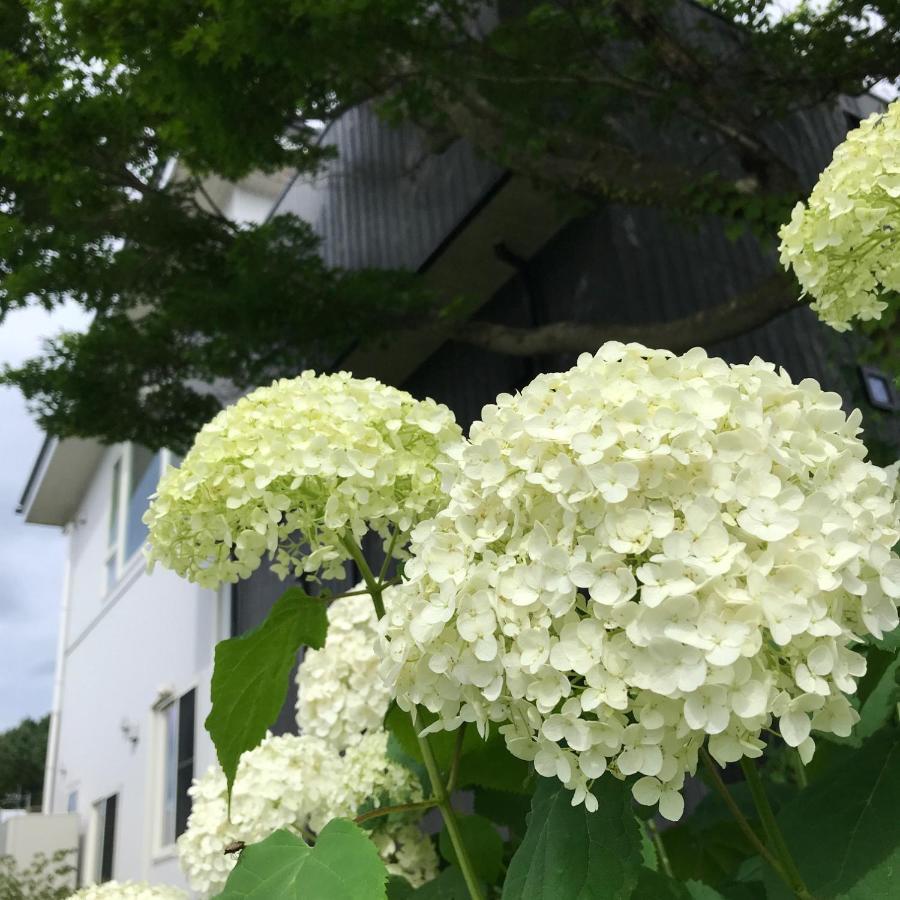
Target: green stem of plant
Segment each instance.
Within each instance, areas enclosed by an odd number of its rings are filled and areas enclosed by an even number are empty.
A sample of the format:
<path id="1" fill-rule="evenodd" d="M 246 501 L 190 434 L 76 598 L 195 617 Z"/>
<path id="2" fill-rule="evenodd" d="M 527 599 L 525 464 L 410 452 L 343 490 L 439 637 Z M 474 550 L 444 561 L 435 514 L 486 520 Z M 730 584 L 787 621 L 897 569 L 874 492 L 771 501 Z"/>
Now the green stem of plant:
<path id="1" fill-rule="evenodd" d="M 341 537 L 340 540 L 358 567 L 370 594 L 376 611 L 377 618 L 381 619 L 385 613 L 382 596 L 383 587 L 372 572 L 361 549 L 352 537 Z"/>
<path id="2" fill-rule="evenodd" d="M 700 756 L 709 774 L 714 788 L 728 808 L 739 827 L 751 845 L 778 876 L 782 880 L 790 887 L 790 884 L 779 862 L 762 842 L 738 806 L 721 777 L 716 764 L 705 748 L 701 748 Z"/>
<path id="3" fill-rule="evenodd" d="M 398 528 L 392 532 L 390 541 L 386 551 L 386 555 L 378 575 L 378 581 L 383 583 L 392 558 L 398 536 L 399 536 L 399 528 Z"/>
<path id="4" fill-rule="evenodd" d="M 449 795 L 443 781 L 435 759 L 426 737 L 419 736 L 418 740 L 427 772 L 452 845 L 454 849 L 459 867 L 463 875 L 471 900 L 484 900 L 484 895 L 462 838 L 455 812 L 452 807 Z"/>
<path id="5" fill-rule="evenodd" d="M 452 761 L 446 788 L 448 795 L 454 792 L 458 780 L 460 763 L 466 728 L 467 723 L 463 722 L 457 731 Z"/>
<path id="6" fill-rule="evenodd" d="M 812 900 L 812 895 L 804 883 L 803 878 L 791 855 L 777 822 L 758 771 L 753 761 L 745 757 L 741 761 L 741 766 L 770 846 L 779 859 L 790 886 L 796 896 L 802 900 Z"/>
<path id="7" fill-rule="evenodd" d="M 659 863 L 664 873 L 670 878 L 674 878 L 674 874 L 663 842 L 660 834 L 653 820 L 648 820 L 646 824 L 656 851 Z"/>
<path id="8" fill-rule="evenodd" d="M 379 807 L 357 816 L 353 821 L 357 824 L 361 824 L 372 819 L 396 813 L 411 812 L 431 808 L 438 805 L 438 799 L 433 797 L 425 800 L 416 802 Z"/>

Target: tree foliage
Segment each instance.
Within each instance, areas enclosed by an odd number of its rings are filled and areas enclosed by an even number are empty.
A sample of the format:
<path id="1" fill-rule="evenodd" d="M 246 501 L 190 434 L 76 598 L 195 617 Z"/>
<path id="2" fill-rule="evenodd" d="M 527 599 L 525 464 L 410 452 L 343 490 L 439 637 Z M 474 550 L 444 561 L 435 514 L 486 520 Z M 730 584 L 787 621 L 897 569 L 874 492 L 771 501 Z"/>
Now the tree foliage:
<path id="1" fill-rule="evenodd" d="M 71 297 L 95 315 L 88 333 L 53 339 L 42 356 L 3 376 L 21 388 L 45 427 L 58 435 L 89 434 L 180 448 L 229 393 L 315 363 L 325 365 L 354 342 L 369 342 L 434 315 L 434 301 L 410 273 L 373 270 L 347 273 L 324 265 L 311 226 L 288 214 L 257 226 L 231 221 L 203 195 L 206 176 L 238 179 L 252 172 L 317 171 L 332 153 L 321 140 L 322 128 L 352 107 L 369 101 L 389 121 L 415 123 L 438 150 L 462 136 L 489 158 L 583 209 L 611 201 L 648 205 L 682 216 L 717 215 L 768 240 L 806 186 L 766 124 L 898 75 L 900 12 L 895 3 L 801 3 L 792 14 L 772 22 L 762 0 L 543 0 L 499 3 L 496 13 L 475 0 L 273 0 L 185 0 L 0 0 L 0 314 L 34 302 L 49 308 Z M 781 281 L 731 302 L 763 319 L 791 307 L 797 296 Z M 501 334 L 468 336 L 502 352 L 524 352 L 524 344 Z M 564 328 L 539 340 L 572 344 Z M 164 163 L 178 157 L 176 176 L 163 181 Z M 745 321 L 728 310 L 712 324 Z"/>
<path id="2" fill-rule="evenodd" d="M 27 718 L 16 726 L 0 734 L 0 804 L 7 805 L 7 797 L 17 805 L 29 794 L 35 804 L 39 802 L 42 790 L 49 728 L 49 715 L 39 720 Z"/>

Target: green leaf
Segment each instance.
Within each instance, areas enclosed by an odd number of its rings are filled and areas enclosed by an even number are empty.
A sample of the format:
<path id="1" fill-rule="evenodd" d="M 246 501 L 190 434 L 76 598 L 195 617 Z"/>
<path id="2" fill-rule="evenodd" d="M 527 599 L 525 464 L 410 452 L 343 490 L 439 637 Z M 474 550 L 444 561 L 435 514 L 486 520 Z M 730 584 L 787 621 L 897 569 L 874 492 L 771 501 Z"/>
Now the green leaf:
<path id="1" fill-rule="evenodd" d="M 645 867 L 653 871 L 659 871 L 659 863 L 657 850 L 648 832 L 647 823 L 642 822 L 640 827 L 642 860 Z"/>
<path id="2" fill-rule="evenodd" d="M 474 792 L 474 811 L 498 825 L 507 828 L 513 837 L 520 838 L 525 834 L 527 826 L 527 817 L 530 806 L 530 797 L 517 793 L 501 791 L 489 788 L 477 787 Z"/>
<path id="3" fill-rule="evenodd" d="M 306 645 L 317 649 L 323 646 L 327 630 L 326 606 L 322 601 L 308 596 L 298 588 L 289 588 L 275 603 L 266 619 L 260 626 L 244 635 L 220 642 L 216 648 L 211 690 L 212 708 L 205 723 L 216 748 L 218 759 L 226 775 L 230 795 L 241 754 L 257 746 L 281 710 L 287 694 L 289 677 L 300 647 Z"/>
<path id="4" fill-rule="evenodd" d="M 639 879 L 633 895 L 633 900 L 675 900 L 723 900 L 722 895 L 710 886 L 698 881 L 681 882 L 668 877 L 661 873 L 646 868 L 641 870 Z"/>
<path id="5" fill-rule="evenodd" d="M 467 730 L 460 762 L 458 782 L 460 787 L 477 786 L 503 791 L 524 793 L 530 783 L 531 771 L 528 763 L 509 754 L 504 737 L 497 731 L 492 732 L 485 741 L 480 738 L 475 728 L 470 726 Z"/>
<path id="6" fill-rule="evenodd" d="M 499 833 L 487 819 L 477 815 L 457 816 L 461 838 L 472 863 L 473 868 L 479 879 L 489 884 L 495 884 L 501 872 L 503 852 L 503 841 Z M 458 865 L 458 860 L 445 825 L 439 837 L 439 849 L 445 860 L 453 865 Z"/>
<path id="7" fill-rule="evenodd" d="M 458 787 L 480 786 L 504 791 L 523 792 L 528 788 L 531 767 L 524 761 L 513 757 L 507 749 L 502 735 L 495 730 L 484 741 L 473 726 L 468 726 L 464 736 L 457 781 Z M 385 727 L 396 741 L 395 759 L 420 775 L 422 771 L 415 765 L 423 762 L 415 729 L 408 714 L 393 703 L 385 717 Z M 439 769 L 445 773 L 449 771 L 456 748 L 456 732 L 439 731 L 428 735 L 428 740 Z M 425 710 L 419 708 L 417 724 L 423 730 L 436 719 Z M 399 750 L 406 754 L 407 760 L 401 760 Z M 428 788 L 427 778 L 422 784 Z"/>
<path id="8" fill-rule="evenodd" d="M 576 807 L 571 806 L 571 793 L 554 780 L 541 778 L 533 798 L 527 833 L 522 844 L 511 860 L 502 894 L 503 900 L 621 900 L 631 897 L 642 868 L 641 840 L 639 826 L 632 812 L 630 791 L 624 783 L 607 775 L 597 781 L 593 789 L 600 805 L 596 813 L 589 813 L 583 804 Z"/>
<path id="9" fill-rule="evenodd" d="M 414 894 L 414 889 L 410 883 L 403 877 L 398 875 L 389 875 L 387 882 L 387 900 L 405 900 Z"/>
<path id="10" fill-rule="evenodd" d="M 675 876 L 682 880 L 693 878 L 716 886 L 736 875 L 743 861 L 754 856 L 756 852 L 736 823 L 727 821 L 705 828 L 695 828 L 690 820 L 663 832 L 662 839 Z"/>
<path id="11" fill-rule="evenodd" d="M 470 900 L 470 895 L 461 871 L 457 866 L 451 866 L 441 871 L 437 878 L 417 888 L 411 896 L 416 900 Z"/>
<path id="12" fill-rule="evenodd" d="M 866 684 L 861 684 L 860 688 L 866 688 L 864 695 L 860 698 L 863 702 L 860 711 L 860 719 L 853 731 L 853 736 L 862 742 L 873 735 L 890 721 L 897 721 L 897 705 L 900 700 L 900 685 L 897 680 L 900 673 L 900 654 L 879 651 L 876 660 L 872 660 L 873 651 L 870 651 L 866 658 L 873 666 L 873 678 Z"/>
<path id="13" fill-rule="evenodd" d="M 314 847 L 310 847 L 299 837 L 285 830 L 276 831 L 262 842 L 246 847 L 217 900 L 316 900 L 320 898 L 340 898 L 344 900 L 387 900 L 385 885 L 387 872 L 375 846 L 361 829 L 346 819 L 332 819 L 321 832 Z"/>
<path id="14" fill-rule="evenodd" d="M 865 745 L 782 808 L 777 817 L 790 850 L 811 891 L 818 897 L 839 897 L 852 900 L 886 900 L 896 896 L 897 873 L 900 869 L 900 787 L 900 735 L 895 728 L 878 733 Z"/>

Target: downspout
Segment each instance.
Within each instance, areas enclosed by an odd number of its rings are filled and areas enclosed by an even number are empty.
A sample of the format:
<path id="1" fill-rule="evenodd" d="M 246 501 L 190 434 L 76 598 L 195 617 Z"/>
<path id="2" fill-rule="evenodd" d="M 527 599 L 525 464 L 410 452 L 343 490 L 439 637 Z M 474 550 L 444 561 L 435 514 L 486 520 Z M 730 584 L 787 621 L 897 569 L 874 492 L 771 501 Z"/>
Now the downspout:
<path id="1" fill-rule="evenodd" d="M 57 645 L 52 704 L 45 767 L 42 803 L 42 813 L 47 814 L 52 813 L 57 781 L 60 724 L 62 692 L 64 677 L 69 613 L 70 609 L 71 585 L 71 523 L 62 530 L 67 540 L 62 591 L 61 610 Z"/>

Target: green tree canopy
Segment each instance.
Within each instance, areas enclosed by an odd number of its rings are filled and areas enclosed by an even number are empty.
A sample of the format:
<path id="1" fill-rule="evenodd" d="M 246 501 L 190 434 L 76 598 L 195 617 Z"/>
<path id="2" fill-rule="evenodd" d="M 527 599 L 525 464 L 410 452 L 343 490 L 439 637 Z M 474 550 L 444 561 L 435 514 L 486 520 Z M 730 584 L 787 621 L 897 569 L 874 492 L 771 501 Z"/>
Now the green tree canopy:
<path id="1" fill-rule="evenodd" d="M 42 791 L 49 726 L 49 715 L 39 720 L 26 718 L 18 725 L 0 734 L 0 802 L 6 803 L 8 798 L 17 803 L 22 802 L 22 798 L 30 794 L 32 803 L 39 803 Z"/>
<path id="2" fill-rule="evenodd" d="M 203 193 L 204 177 L 240 178 L 252 172 L 317 171 L 331 153 L 320 140 L 322 127 L 361 103 L 370 102 L 390 121 L 415 123 L 437 149 L 462 136 L 488 158 L 584 209 L 611 201 L 647 205 L 680 215 L 716 214 L 769 240 L 805 188 L 795 166 L 765 133 L 764 123 L 900 75 L 900 8 L 893 2 L 800 3 L 792 14 L 772 22 L 762 0 L 542 0 L 499 3 L 496 13 L 473 0 L 275 0 L 262 4 L 239 0 L 0 0 L 0 314 L 32 302 L 51 307 L 70 296 L 95 315 L 88 333 L 51 341 L 44 355 L 3 376 L 21 388 L 47 430 L 60 435 L 87 434 L 181 447 L 221 402 L 207 386 L 223 379 L 239 388 L 297 370 L 357 341 L 377 341 L 398 326 L 419 323 L 435 314 L 434 300 L 410 273 L 373 270 L 346 272 L 325 266 L 309 224 L 286 214 L 256 227 L 228 220 Z M 776 277 L 746 296 L 734 297 L 714 315 L 637 336 L 678 350 L 679 335 L 712 341 L 729 329 L 752 327 L 795 305 L 798 290 L 790 277 Z M 616 334 L 562 326 L 529 336 L 487 329 L 460 336 L 500 352 L 529 353 L 578 348 Z M 163 162 L 178 157 L 177 177 L 162 182 Z"/>

